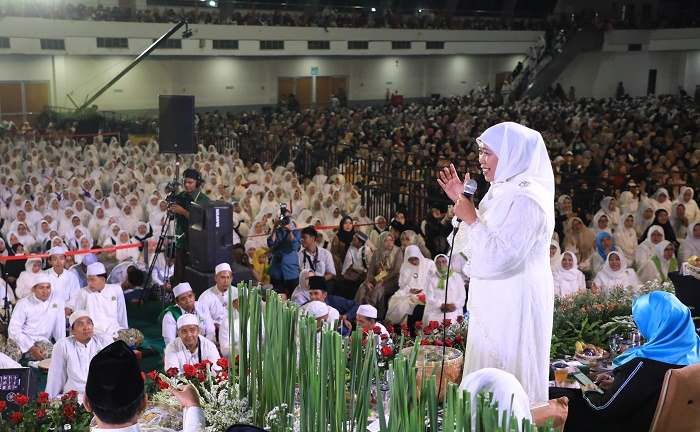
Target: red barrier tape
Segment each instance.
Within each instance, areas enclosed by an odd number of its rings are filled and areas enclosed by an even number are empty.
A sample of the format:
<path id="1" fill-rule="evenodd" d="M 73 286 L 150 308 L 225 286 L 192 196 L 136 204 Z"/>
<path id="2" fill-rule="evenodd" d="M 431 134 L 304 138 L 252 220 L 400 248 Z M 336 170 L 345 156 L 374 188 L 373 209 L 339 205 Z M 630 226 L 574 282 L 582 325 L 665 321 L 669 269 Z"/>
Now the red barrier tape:
<path id="1" fill-rule="evenodd" d="M 112 247 L 89 249 L 84 249 L 67 251 L 65 255 L 82 255 L 91 253 L 108 252 L 112 252 L 117 250 L 141 247 L 141 243 L 132 243 L 128 244 L 120 245 Z M 33 259 L 42 259 L 50 257 L 49 256 L 48 252 L 43 254 L 38 254 L 6 256 L 0 256 L 0 262 L 7 261 L 13 261 Z"/>

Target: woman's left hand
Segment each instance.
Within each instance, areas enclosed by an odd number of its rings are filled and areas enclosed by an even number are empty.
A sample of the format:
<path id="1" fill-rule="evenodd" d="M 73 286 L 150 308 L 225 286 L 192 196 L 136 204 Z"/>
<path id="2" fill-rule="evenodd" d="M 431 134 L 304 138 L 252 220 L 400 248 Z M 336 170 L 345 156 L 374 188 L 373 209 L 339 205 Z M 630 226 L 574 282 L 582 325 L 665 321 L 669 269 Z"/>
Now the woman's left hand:
<path id="1" fill-rule="evenodd" d="M 449 164 L 451 165 L 442 169 L 439 173 L 438 183 L 447 195 L 453 202 L 457 202 L 463 189 L 463 183 L 458 174 L 453 164 Z"/>

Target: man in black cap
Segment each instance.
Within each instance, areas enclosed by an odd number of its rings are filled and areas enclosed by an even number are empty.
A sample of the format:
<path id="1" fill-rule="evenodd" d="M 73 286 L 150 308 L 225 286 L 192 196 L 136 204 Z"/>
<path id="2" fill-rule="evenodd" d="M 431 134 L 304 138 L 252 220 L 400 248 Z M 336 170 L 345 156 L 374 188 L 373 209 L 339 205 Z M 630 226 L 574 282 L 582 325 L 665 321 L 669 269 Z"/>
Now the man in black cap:
<path id="1" fill-rule="evenodd" d="M 176 227 L 175 230 L 175 268 L 173 285 L 183 281 L 185 267 L 189 262 L 187 233 L 189 228 L 189 212 L 193 203 L 201 204 L 210 200 L 200 189 L 203 182 L 201 175 L 198 171 L 192 168 L 187 168 L 183 174 L 183 191 L 174 196 L 173 201 L 169 206 L 169 211 L 175 214 Z"/>
<path id="2" fill-rule="evenodd" d="M 84 405 L 87 411 L 94 414 L 97 424 L 91 428 L 91 432 L 138 432 L 143 431 L 136 421 L 146 407 L 147 399 L 144 389 L 144 382 L 138 362 L 134 354 L 123 341 L 115 341 L 96 354 L 90 363 L 85 392 Z M 181 389 L 169 389 L 173 395 L 180 403 L 183 408 L 183 432 L 203 432 L 205 427 L 204 413 L 199 405 L 199 400 L 193 387 L 187 386 Z M 149 432 L 155 432 L 160 429 L 148 428 Z"/>
<path id="3" fill-rule="evenodd" d="M 358 304 L 353 301 L 340 296 L 328 295 L 326 281 L 323 276 L 313 276 L 309 278 L 309 291 L 310 301 L 320 301 L 325 303 L 339 312 L 342 321 L 344 317 L 351 321 L 354 321 L 357 312 Z"/>

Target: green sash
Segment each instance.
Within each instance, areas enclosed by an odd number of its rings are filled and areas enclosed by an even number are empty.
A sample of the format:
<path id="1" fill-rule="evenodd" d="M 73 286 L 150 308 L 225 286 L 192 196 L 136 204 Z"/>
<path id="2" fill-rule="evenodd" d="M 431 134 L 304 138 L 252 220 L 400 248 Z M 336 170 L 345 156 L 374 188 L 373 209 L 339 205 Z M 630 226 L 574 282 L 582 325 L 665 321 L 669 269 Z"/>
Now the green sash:
<path id="1" fill-rule="evenodd" d="M 167 313 L 171 313 L 173 317 L 176 322 L 182 314 L 182 309 L 178 306 L 173 304 L 167 307 L 160 313 L 159 318 L 159 322 L 160 320 L 161 324 L 164 317 Z"/>
<path id="2" fill-rule="evenodd" d="M 661 282 L 664 282 L 668 280 L 667 275 L 663 274 L 661 263 L 657 256 L 652 256 L 651 260 L 654 264 L 660 277 Z M 678 262 L 674 256 L 670 261 L 668 271 L 668 273 L 678 271 Z"/>

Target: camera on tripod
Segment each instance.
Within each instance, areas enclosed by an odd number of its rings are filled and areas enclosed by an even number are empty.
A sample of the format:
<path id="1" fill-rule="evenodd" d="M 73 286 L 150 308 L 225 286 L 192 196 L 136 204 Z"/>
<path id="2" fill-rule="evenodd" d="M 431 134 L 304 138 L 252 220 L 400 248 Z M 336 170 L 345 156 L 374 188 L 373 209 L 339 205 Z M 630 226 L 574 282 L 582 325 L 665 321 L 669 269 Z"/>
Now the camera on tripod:
<path id="1" fill-rule="evenodd" d="M 280 209 L 280 217 L 283 218 L 286 216 L 288 216 L 290 213 L 288 209 L 287 204 L 283 202 L 281 202 L 279 203 Z"/>

